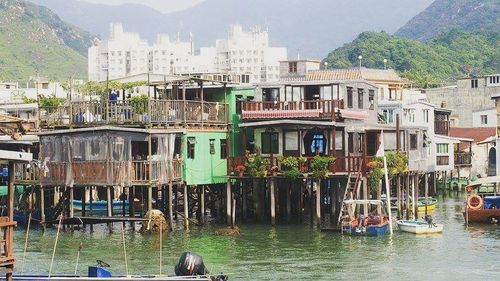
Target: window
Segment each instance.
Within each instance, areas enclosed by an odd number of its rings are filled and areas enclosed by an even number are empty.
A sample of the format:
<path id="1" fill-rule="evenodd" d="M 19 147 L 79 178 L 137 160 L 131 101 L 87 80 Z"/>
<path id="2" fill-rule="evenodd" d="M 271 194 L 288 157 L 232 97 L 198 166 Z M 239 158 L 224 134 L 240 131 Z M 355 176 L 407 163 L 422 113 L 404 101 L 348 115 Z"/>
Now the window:
<path id="1" fill-rule="evenodd" d="M 471 88 L 478 88 L 478 79 L 472 79 L 471 82 Z"/>
<path id="2" fill-rule="evenodd" d="M 262 148 L 262 153 L 265 154 L 275 154 L 279 153 L 279 147 L 278 138 L 279 134 L 276 132 L 264 132 L 261 134 Z"/>
<path id="3" fill-rule="evenodd" d="M 225 139 L 220 139 L 220 158 L 222 159 L 226 159 L 227 157 L 227 140 Z"/>
<path id="4" fill-rule="evenodd" d="M 429 121 L 429 111 L 428 109 L 424 109 L 423 112 L 423 118 L 425 123 L 428 123 Z"/>
<path id="5" fill-rule="evenodd" d="M 209 142 L 209 150 L 211 155 L 214 155 L 215 153 L 215 139 L 210 139 Z"/>
<path id="6" fill-rule="evenodd" d="M 297 73 L 297 62 L 289 62 L 289 73 Z"/>
<path id="7" fill-rule="evenodd" d="M 436 144 L 437 146 L 437 153 L 443 154 L 447 154 L 448 152 L 448 144 Z"/>
<path id="8" fill-rule="evenodd" d="M 374 90 L 369 90 L 369 103 L 370 107 L 369 108 L 370 110 L 374 110 L 374 94 L 375 94 Z"/>
<path id="9" fill-rule="evenodd" d="M 347 87 L 347 104 L 348 108 L 353 108 L 353 89 L 351 87 Z"/>
<path id="10" fill-rule="evenodd" d="M 481 115 L 481 124 L 483 125 L 487 125 L 488 123 L 487 115 Z"/>
<path id="11" fill-rule="evenodd" d="M 242 114 L 242 108 L 243 102 L 244 100 L 242 95 L 236 95 L 236 113 L 238 114 Z"/>
<path id="12" fill-rule="evenodd" d="M 418 139 L 417 138 L 417 134 L 410 134 L 410 150 L 416 150 L 417 148 Z"/>
<path id="13" fill-rule="evenodd" d="M 358 88 L 358 108 L 361 109 L 363 108 L 364 93 L 364 89 Z"/>
<path id="14" fill-rule="evenodd" d="M 492 76 L 490 77 L 489 78 L 489 83 L 492 84 L 499 84 L 500 82 L 500 76 Z"/>
<path id="15" fill-rule="evenodd" d="M 383 114 L 384 118 L 388 124 L 394 122 L 394 113 L 393 109 L 385 109 L 387 110 L 383 110 Z"/>
<path id="16" fill-rule="evenodd" d="M 315 134 L 313 137 L 310 148 L 312 153 L 316 154 L 320 154 L 320 155 L 325 153 L 324 149 L 325 145 L 325 139 L 324 135 L 320 133 L 321 134 Z"/>
<path id="17" fill-rule="evenodd" d="M 190 159 L 194 159 L 195 157 L 195 149 L 196 139 L 193 137 L 188 137 L 187 140 L 188 144 L 187 149 L 187 158 Z"/>

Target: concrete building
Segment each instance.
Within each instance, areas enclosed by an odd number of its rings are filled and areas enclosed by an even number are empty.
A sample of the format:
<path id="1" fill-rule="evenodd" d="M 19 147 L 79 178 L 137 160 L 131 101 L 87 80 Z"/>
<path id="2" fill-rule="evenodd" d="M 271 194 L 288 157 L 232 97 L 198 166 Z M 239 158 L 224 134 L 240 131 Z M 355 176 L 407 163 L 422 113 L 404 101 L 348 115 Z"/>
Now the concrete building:
<path id="1" fill-rule="evenodd" d="M 488 108 L 488 109 L 484 109 L 476 110 L 472 112 L 472 127 L 475 128 L 496 128 L 497 126 L 496 108 Z"/>
<path id="2" fill-rule="evenodd" d="M 121 24 L 111 24 L 111 35 L 110 39 L 89 48 L 88 53 L 88 73 L 90 81 L 103 81 L 107 79 L 113 79 L 150 72 L 157 74 L 171 74 L 210 73 L 248 74 L 252 82 L 278 81 L 279 77 L 279 62 L 287 58 L 287 52 L 286 48 L 269 47 L 269 35 L 267 31 L 257 28 L 247 32 L 239 25 L 231 26 L 227 39 L 216 39 L 215 46 L 202 48 L 195 50 L 192 35 L 189 41 L 181 41 L 179 37 L 173 41 L 166 35 L 158 35 L 157 41 L 152 45 L 141 39 L 138 34 L 125 32 Z"/>
<path id="3" fill-rule="evenodd" d="M 494 102 L 491 98 L 492 94 L 500 93 L 500 74 L 495 74 L 486 76 L 465 78 L 457 80 L 457 84 L 452 86 L 430 89 L 424 89 L 429 102 L 438 106 L 443 106 L 452 109 L 451 120 L 451 126 L 456 127 L 474 127 L 474 112 L 496 107 Z"/>

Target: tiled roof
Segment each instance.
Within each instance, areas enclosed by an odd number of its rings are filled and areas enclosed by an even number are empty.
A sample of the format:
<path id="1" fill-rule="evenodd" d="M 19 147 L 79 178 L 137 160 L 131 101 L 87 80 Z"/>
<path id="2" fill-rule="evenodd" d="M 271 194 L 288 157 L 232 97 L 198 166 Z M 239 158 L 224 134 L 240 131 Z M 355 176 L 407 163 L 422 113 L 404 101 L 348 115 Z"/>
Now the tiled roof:
<path id="1" fill-rule="evenodd" d="M 488 138 L 496 135 L 496 128 L 463 128 L 451 127 L 450 130 L 450 136 L 455 137 L 467 138 L 474 139 L 474 142 L 477 143 L 482 141 Z M 460 149 L 462 150 L 468 148 L 468 144 L 464 143 L 460 143 Z"/>
<path id="2" fill-rule="evenodd" d="M 351 68 L 347 69 L 342 69 L 322 70 L 310 71 L 304 76 L 292 77 L 288 77 L 283 80 L 290 81 L 316 81 L 353 80 L 366 80 L 371 82 L 402 83 L 407 83 L 407 81 L 398 75 L 394 70 L 390 69 L 380 69 L 358 68 Z"/>

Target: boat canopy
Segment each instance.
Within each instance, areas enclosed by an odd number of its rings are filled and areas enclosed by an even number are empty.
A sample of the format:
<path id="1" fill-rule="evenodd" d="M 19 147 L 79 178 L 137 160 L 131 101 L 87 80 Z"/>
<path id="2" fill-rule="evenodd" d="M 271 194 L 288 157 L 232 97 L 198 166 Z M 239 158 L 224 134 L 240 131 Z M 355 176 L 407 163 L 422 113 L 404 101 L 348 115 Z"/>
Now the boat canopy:
<path id="1" fill-rule="evenodd" d="M 467 188 L 471 187 L 470 188 L 479 186 L 483 184 L 491 184 L 500 183 L 500 176 L 490 176 L 492 177 L 479 178 L 479 179 L 475 181 L 470 183 L 467 187 Z"/>
<path id="2" fill-rule="evenodd" d="M 380 200 L 345 200 L 344 203 L 347 204 L 366 204 L 377 205 L 381 205 L 384 203 Z"/>

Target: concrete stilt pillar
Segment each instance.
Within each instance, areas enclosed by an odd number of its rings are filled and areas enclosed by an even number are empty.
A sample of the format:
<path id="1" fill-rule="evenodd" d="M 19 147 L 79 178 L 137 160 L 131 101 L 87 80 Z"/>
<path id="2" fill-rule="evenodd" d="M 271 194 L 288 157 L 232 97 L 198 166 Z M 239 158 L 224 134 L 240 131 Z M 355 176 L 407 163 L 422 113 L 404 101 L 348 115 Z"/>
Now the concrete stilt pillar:
<path id="1" fill-rule="evenodd" d="M 45 197 L 44 193 L 45 193 L 44 189 L 41 185 L 40 190 L 40 202 L 41 208 L 40 206 L 41 218 L 41 222 L 44 223 L 45 221 Z"/>
<path id="2" fill-rule="evenodd" d="M 72 187 L 68 187 L 70 188 L 69 193 L 69 217 L 72 218 L 74 217 L 74 208 L 73 204 L 74 196 L 74 188 Z M 82 202 L 82 206 L 83 205 L 86 203 Z"/>
<path id="3" fill-rule="evenodd" d="M 111 217 L 113 215 L 112 212 L 112 202 L 111 191 L 111 187 L 107 186 L 109 187 L 106 187 L 107 195 L 107 216 Z"/>
<path id="4" fill-rule="evenodd" d="M 367 180 L 365 177 L 363 180 L 363 200 L 367 200 L 368 198 L 368 185 Z M 368 204 L 364 204 L 363 207 L 363 212 L 365 217 L 369 216 L 368 215 Z"/>
<path id="5" fill-rule="evenodd" d="M 205 187 L 206 186 L 202 185 L 200 187 L 200 192 L 199 196 L 200 196 L 199 200 L 200 208 L 200 219 L 203 224 L 205 221 Z"/>
<path id="6" fill-rule="evenodd" d="M 147 189 L 147 211 L 149 211 L 153 209 L 153 204 L 152 206 L 153 199 L 152 201 L 153 197 L 153 188 L 151 187 L 146 187 Z"/>

